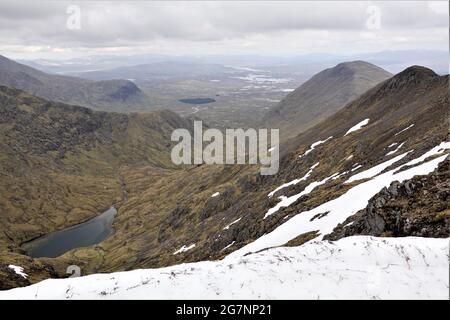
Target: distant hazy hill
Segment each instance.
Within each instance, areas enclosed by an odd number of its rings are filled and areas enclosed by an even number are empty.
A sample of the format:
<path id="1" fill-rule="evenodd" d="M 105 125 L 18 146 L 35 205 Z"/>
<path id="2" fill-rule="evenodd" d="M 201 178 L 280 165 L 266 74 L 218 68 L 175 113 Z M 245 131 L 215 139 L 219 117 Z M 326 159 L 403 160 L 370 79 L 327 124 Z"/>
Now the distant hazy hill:
<path id="1" fill-rule="evenodd" d="M 187 78 L 190 79 L 206 77 L 214 78 L 224 73 L 227 69 L 227 68 L 219 64 L 202 63 L 185 61 L 165 61 L 149 64 L 143 64 L 132 66 L 126 66 L 104 70 L 78 73 L 77 76 L 88 79 L 95 80 L 120 79 L 133 79 L 142 81 L 155 80 L 166 80 L 174 78 L 179 79 Z"/>
<path id="2" fill-rule="evenodd" d="M 313 126 L 322 120 L 331 115 L 366 91 L 382 81 L 392 76 L 389 72 L 369 63 L 361 61 L 354 61 L 339 64 L 333 68 L 327 69 L 317 74 L 291 93 L 269 112 L 263 119 L 262 126 L 273 128 L 279 128 L 282 137 L 291 137 Z"/>
<path id="3" fill-rule="evenodd" d="M 28 92 L 35 95 L 49 100 L 91 107 L 100 110 L 111 111 L 148 110 L 150 105 L 150 100 L 133 82 L 126 80 L 91 81 L 74 77 L 63 76 L 45 73 L 28 66 L 23 65 L 1 56 L 0 57 L 0 85 L 17 88 Z"/>

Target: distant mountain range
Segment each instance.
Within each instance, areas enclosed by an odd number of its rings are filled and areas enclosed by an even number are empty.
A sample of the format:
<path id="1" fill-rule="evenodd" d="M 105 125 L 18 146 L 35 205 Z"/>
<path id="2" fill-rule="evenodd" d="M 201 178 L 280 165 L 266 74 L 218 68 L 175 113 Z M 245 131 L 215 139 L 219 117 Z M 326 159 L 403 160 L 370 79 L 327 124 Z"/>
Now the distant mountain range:
<path id="1" fill-rule="evenodd" d="M 148 64 L 142 64 L 131 66 L 123 66 L 106 70 L 88 71 L 80 73 L 75 73 L 75 75 L 88 79 L 95 80 L 122 79 L 131 79 L 141 81 L 162 81 L 172 79 L 195 79 L 203 77 L 207 79 L 216 77 L 224 73 L 228 69 L 222 65 L 187 61 L 164 61 Z"/>
<path id="2" fill-rule="evenodd" d="M 122 55 L 95 55 L 64 60 L 50 59 L 20 60 L 19 62 L 46 72 L 70 75 L 93 71 L 109 71 L 116 68 L 172 62 L 176 64 L 211 64 L 245 66 L 257 68 L 269 66 L 300 66 L 307 68 L 312 65 L 321 66 L 325 68 L 343 61 L 349 61 L 362 60 L 379 66 L 393 73 L 397 73 L 411 65 L 423 65 L 433 69 L 439 74 L 448 74 L 448 52 L 436 50 L 389 50 L 385 51 L 351 54 L 323 53 L 314 53 L 283 56 L 243 55 L 172 55 L 150 54 Z"/>
<path id="3" fill-rule="evenodd" d="M 79 78 L 46 73 L 8 59 L 0 55 L 0 85 L 12 87 L 24 90 L 30 93 L 43 98 L 54 101 L 91 107 L 98 110 L 112 111 L 141 110 L 149 110 L 151 105 L 151 99 L 142 92 L 133 82 L 126 80 L 91 81 Z"/>

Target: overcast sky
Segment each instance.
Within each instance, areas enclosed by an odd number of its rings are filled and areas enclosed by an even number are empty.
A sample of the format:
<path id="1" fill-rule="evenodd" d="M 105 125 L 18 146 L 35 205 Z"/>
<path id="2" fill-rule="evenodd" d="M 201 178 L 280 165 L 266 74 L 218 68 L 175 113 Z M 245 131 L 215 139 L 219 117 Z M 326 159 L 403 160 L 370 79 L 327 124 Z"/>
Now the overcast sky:
<path id="1" fill-rule="evenodd" d="M 66 58 L 84 55 L 111 53 L 117 54 L 144 53 L 185 54 L 238 54 L 293 55 L 321 52 L 336 53 L 352 53 L 389 50 L 418 49 L 448 50 L 449 45 L 448 2 L 335 2 L 305 2 L 295 1 L 283 2 L 235 1 L 193 2 L 167 1 L 109 2 L 17 1 L 1 0 L 0 5 L 0 54 L 15 58 Z M 67 27 L 68 18 L 74 18 L 66 12 L 71 4 L 80 7 L 80 28 Z"/>

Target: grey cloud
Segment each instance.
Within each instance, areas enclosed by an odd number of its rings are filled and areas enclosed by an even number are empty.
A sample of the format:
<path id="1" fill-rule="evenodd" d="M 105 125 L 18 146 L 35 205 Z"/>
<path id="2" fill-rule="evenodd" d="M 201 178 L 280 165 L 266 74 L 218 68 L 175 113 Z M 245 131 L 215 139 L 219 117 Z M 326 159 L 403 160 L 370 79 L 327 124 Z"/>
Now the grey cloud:
<path id="1" fill-rule="evenodd" d="M 0 6 L 0 35 L 1 43 L 20 45 L 97 48 L 101 47 L 140 46 L 160 41 L 188 41 L 200 43 L 215 41 L 245 40 L 258 34 L 267 40 L 271 37 L 276 39 L 280 32 L 308 30 L 355 33 L 365 30 L 365 24 L 368 16 L 366 10 L 369 5 L 377 5 L 380 9 L 383 29 L 397 34 L 414 35 L 414 29 L 448 29 L 448 16 L 435 11 L 425 2 L 318 2 L 286 1 L 262 2 L 256 1 L 240 2 L 236 1 L 222 2 L 217 1 L 211 2 L 202 1 L 196 2 L 151 2 L 92 2 L 88 1 L 76 2 L 48 1 L 1 1 Z M 69 4 L 77 4 L 81 9 L 82 29 L 75 31 L 66 28 L 66 9 Z"/>

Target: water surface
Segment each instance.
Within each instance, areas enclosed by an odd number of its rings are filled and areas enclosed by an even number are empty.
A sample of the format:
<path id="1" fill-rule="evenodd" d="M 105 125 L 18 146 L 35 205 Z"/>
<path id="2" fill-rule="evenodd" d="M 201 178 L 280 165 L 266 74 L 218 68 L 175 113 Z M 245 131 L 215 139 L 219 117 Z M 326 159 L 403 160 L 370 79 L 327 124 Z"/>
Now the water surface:
<path id="1" fill-rule="evenodd" d="M 22 245 L 22 248 L 27 251 L 28 255 L 32 257 L 48 257 L 53 258 L 61 255 L 66 252 L 75 248 L 90 246 L 101 242 L 114 232 L 112 225 L 114 218 L 117 212 L 115 208 L 112 207 L 100 215 L 92 219 L 80 224 L 58 231 L 45 235 Z"/>

